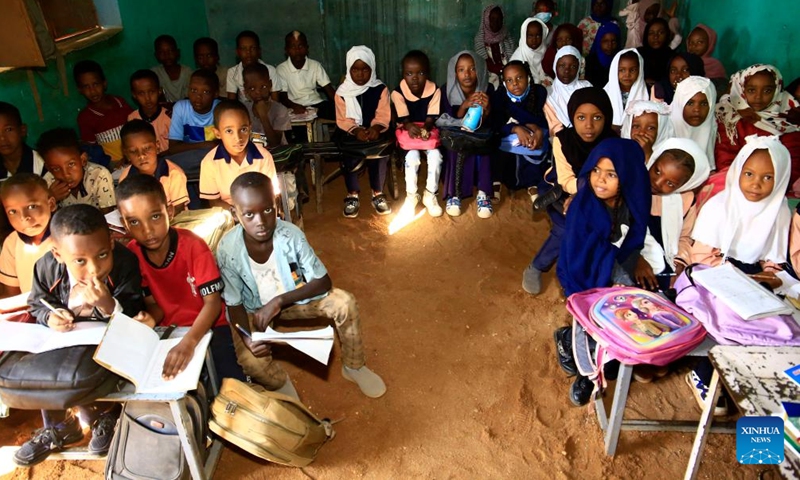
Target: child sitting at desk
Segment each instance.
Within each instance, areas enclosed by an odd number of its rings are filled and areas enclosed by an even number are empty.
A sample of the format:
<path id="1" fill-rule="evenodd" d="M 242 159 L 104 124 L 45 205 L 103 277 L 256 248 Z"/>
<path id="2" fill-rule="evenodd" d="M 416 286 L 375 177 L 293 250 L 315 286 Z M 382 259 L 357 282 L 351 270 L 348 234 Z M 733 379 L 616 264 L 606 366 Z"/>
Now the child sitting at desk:
<path id="1" fill-rule="evenodd" d="M 273 180 L 274 192 L 279 192 L 277 185 L 277 174 L 271 154 L 263 147 L 250 141 L 251 125 L 249 113 L 245 106 L 237 100 L 222 100 L 214 112 L 214 132 L 217 138 L 221 140 L 221 145 L 209 152 L 202 161 L 200 171 L 200 198 L 208 200 L 212 207 L 230 208 L 232 204 L 231 197 L 231 184 L 240 175 L 246 172 L 256 171 L 264 174 Z"/>
<path id="2" fill-rule="evenodd" d="M 287 92 L 281 94 L 281 102 L 296 114 L 304 114 L 307 106 L 317 108 L 317 117 L 330 120 L 335 119 L 335 114 L 333 100 L 335 93 L 330 80 L 324 68 L 318 61 L 308 58 L 309 45 L 305 34 L 299 31 L 293 31 L 285 36 L 285 53 L 288 59 L 276 67 L 277 72 L 285 82 L 287 87 Z M 324 99 L 317 91 L 319 87 L 326 94 Z"/>
<path id="3" fill-rule="evenodd" d="M 243 102 L 249 111 L 252 122 L 251 128 L 252 132 L 262 134 L 266 136 L 269 148 L 287 144 L 285 132 L 292 130 L 291 121 L 288 109 L 280 103 L 272 100 L 271 96 L 273 84 L 267 66 L 259 63 L 246 66 L 243 71 L 245 93 L 248 101 Z"/>
<path id="4" fill-rule="evenodd" d="M 53 217 L 51 224 L 53 250 L 44 255 L 35 265 L 33 283 L 29 300 L 30 313 L 39 323 L 61 332 L 72 330 L 75 321 L 90 320 L 107 322 L 113 314 L 121 312 L 141 320 L 144 307 L 141 286 L 141 276 L 136 256 L 112 238 L 105 218 L 101 211 L 91 205 L 71 205 L 60 210 Z M 50 410 L 42 412 L 44 426 L 14 454 L 14 462 L 22 466 L 31 466 L 44 460 L 52 452 L 83 439 L 83 432 L 77 417 L 67 411 Z M 83 419 L 91 426 L 92 436 L 87 452 L 95 454 L 107 454 L 112 440 L 119 411 L 118 406 L 108 407 L 100 402 L 75 407 Z M 45 306 L 43 300 L 49 303 L 55 310 Z"/>
<path id="5" fill-rule="evenodd" d="M 0 181 L 5 179 L 19 172 L 29 172 L 39 175 L 44 173 L 44 162 L 40 155 L 24 142 L 27 135 L 27 125 L 23 123 L 19 109 L 10 103 L 0 101 Z"/>
<path id="6" fill-rule="evenodd" d="M 120 183 L 129 176 L 136 176 L 140 174 L 154 177 L 162 184 L 167 197 L 167 202 L 174 215 L 184 210 L 189 202 L 189 195 L 187 189 L 187 177 L 181 168 L 166 158 L 157 156 L 157 143 L 155 131 L 151 125 L 143 120 L 132 120 L 125 124 L 120 132 L 123 144 L 123 152 L 130 163 L 128 167 L 124 168 L 119 179 Z"/>
<path id="7" fill-rule="evenodd" d="M 46 182 L 40 177 L 32 173 L 18 173 L 3 182 L 0 186 L 0 199 L 9 222 L 15 231 L 10 234 L 3 243 L 3 247 L 0 253 L 0 285 L 2 289 L 2 297 L 11 296 L 30 291 L 33 278 L 33 267 L 37 260 L 51 250 L 53 244 L 50 235 L 50 222 L 52 213 L 56 210 L 56 202 L 48 190 Z"/>
<path id="8" fill-rule="evenodd" d="M 325 267 L 315 254 L 301 230 L 291 224 L 277 219 L 272 184 L 269 178 L 259 172 L 247 172 L 238 177 L 231 186 L 231 193 L 238 225 L 224 236 L 217 251 L 217 259 L 225 286 L 223 297 L 228 307 L 228 316 L 231 322 L 241 326 L 251 324 L 254 329 L 265 331 L 278 316 L 284 320 L 322 318 L 334 321 L 342 347 L 343 377 L 358 384 L 364 395 L 374 398 L 384 395 L 386 387 L 382 379 L 365 366 L 365 356 L 356 301 L 352 294 L 332 287 L 332 282 Z M 246 373 L 268 389 L 293 389 L 284 370 L 272 360 L 270 347 L 264 342 L 253 343 L 246 335 L 234 335 L 239 361 Z"/>
<path id="9" fill-rule="evenodd" d="M 692 233 L 693 243 L 690 262 L 716 266 L 727 261 L 759 282 L 776 289 L 782 282 L 776 275 L 787 260 L 788 243 L 791 215 L 785 195 L 789 183 L 790 153 L 777 136 L 764 136 L 750 135 L 727 172 L 725 189 L 701 207 Z M 686 381 L 692 389 L 699 404 L 704 404 L 713 370 L 707 359 L 686 375 Z M 723 402 L 715 405 L 715 415 L 724 415 L 727 409 Z"/>
<path id="10" fill-rule="evenodd" d="M 136 119 L 144 120 L 153 126 L 157 136 L 158 153 L 162 154 L 169 150 L 169 133 L 171 125 L 171 112 L 159 104 L 160 83 L 157 75 L 152 70 L 142 69 L 133 73 L 130 78 L 131 94 L 139 108 L 128 115 L 128 121 Z"/>
<path id="11" fill-rule="evenodd" d="M 37 149 L 43 157 L 48 172 L 43 177 L 47 183 L 51 193 L 61 207 L 77 204 L 86 204 L 94 206 L 106 213 L 114 209 L 115 201 L 112 176 L 110 172 L 102 166 L 89 162 L 87 154 L 81 151 L 79 140 L 73 129 L 65 128 L 57 128 L 46 132 L 41 135 L 37 144 Z"/>
<path id="12" fill-rule="evenodd" d="M 245 378 L 237 363 L 230 329 L 225 319 L 220 292 L 224 286 L 212 252 L 204 241 L 189 230 L 170 227 L 169 206 L 162 183 L 148 175 L 133 175 L 121 182 L 117 189 L 117 200 L 122 222 L 133 239 L 127 246 L 137 257 L 142 275 L 146 309 L 155 324 L 191 327 L 180 343 L 170 351 L 163 366 L 163 377 L 170 378 L 184 370 L 193 356 L 196 345 L 209 330 L 213 331 L 211 350 L 219 378 Z"/>

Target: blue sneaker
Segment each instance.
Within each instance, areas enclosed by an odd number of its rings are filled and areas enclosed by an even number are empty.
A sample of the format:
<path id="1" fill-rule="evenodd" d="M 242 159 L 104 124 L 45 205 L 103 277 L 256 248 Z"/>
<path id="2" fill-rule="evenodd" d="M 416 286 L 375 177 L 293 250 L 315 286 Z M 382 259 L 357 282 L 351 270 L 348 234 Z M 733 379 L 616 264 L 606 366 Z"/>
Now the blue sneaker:
<path id="1" fill-rule="evenodd" d="M 477 197 L 477 213 L 478 217 L 483 219 L 490 218 L 493 214 L 493 208 L 488 196 L 484 193 L 480 192 Z"/>
<path id="2" fill-rule="evenodd" d="M 460 198 L 456 197 L 452 197 L 446 200 L 446 213 L 451 216 L 455 217 L 459 216 L 462 212 L 461 211 L 461 203 Z"/>
<path id="3" fill-rule="evenodd" d="M 691 388 L 695 398 L 701 410 L 704 409 L 705 402 L 709 392 L 709 388 L 699 377 L 693 370 L 686 374 L 685 379 L 687 385 Z M 725 416 L 728 412 L 728 407 L 726 398 L 723 392 L 721 393 L 713 411 L 713 416 Z"/>

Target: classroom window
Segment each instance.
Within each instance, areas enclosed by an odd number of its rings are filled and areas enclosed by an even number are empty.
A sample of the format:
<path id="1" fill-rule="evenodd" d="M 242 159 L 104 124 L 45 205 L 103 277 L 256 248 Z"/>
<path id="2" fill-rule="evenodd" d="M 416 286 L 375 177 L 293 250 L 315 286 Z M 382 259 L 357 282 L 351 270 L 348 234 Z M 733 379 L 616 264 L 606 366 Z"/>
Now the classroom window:
<path id="1" fill-rule="evenodd" d="M 48 30 L 55 42 L 98 31 L 101 27 L 93 0 L 71 0 L 67 2 L 60 0 L 37 0 L 42 11 Z"/>

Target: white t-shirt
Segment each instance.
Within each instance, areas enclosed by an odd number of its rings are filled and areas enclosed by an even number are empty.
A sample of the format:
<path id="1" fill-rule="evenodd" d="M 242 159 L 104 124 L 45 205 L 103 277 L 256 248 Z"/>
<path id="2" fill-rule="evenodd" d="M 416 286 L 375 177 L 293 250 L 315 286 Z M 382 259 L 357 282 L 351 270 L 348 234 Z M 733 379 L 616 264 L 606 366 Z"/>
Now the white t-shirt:
<path id="1" fill-rule="evenodd" d="M 248 257 L 251 270 L 255 279 L 258 289 L 260 298 L 263 305 L 265 305 L 271 300 L 279 295 L 285 293 L 285 291 L 279 277 L 278 273 L 275 253 L 273 252 L 266 263 L 262 264 L 256 262 L 251 258 Z"/>
<path id="2" fill-rule="evenodd" d="M 228 69 L 226 85 L 226 93 L 237 93 L 238 101 L 245 102 L 247 98 L 243 88 L 243 66 L 241 62 Z M 285 92 L 287 89 L 284 81 L 277 71 L 275 67 L 259 60 L 260 63 L 268 67 L 270 78 L 272 81 L 272 91 L 279 92 Z"/>
<path id="3" fill-rule="evenodd" d="M 302 69 L 295 68 L 290 59 L 278 65 L 277 71 L 286 84 L 287 88 L 288 98 L 293 102 L 305 106 L 311 106 L 322 102 L 324 99 L 317 90 L 318 87 L 323 87 L 331 83 L 329 77 L 320 63 L 307 57 Z"/>

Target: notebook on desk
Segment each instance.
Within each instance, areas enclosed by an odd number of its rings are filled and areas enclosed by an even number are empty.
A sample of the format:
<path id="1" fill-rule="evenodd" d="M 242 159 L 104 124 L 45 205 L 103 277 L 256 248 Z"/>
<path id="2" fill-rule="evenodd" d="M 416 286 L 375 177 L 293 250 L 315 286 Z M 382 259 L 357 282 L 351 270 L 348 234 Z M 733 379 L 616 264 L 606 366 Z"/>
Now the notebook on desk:
<path id="1" fill-rule="evenodd" d="M 728 307 L 745 320 L 752 320 L 774 316 L 792 314 L 792 309 L 773 293 L 765 289 L 754 280 L 729 263 L 715 267 L 693 272 L 692 279 L 705 288 Z"/>
<path id="2" fill-rule="evenodd" d="M 180 342 L 181 338 L 160 339 L 158 334 L 147 326 L 123 314 L 115 314 L 110 322 L 105 334 L 93 357 L 96 362 L 133 383 L 136 388 L 136 393 L 163 393 L 184 392 L 196 389 L 211 336 L 211 332 L 207 332 L 197 345 L 193 357 L 185 369 L 171 380 L 166 380 L 161 376 L 164 362 L 170 350 Z"/>

